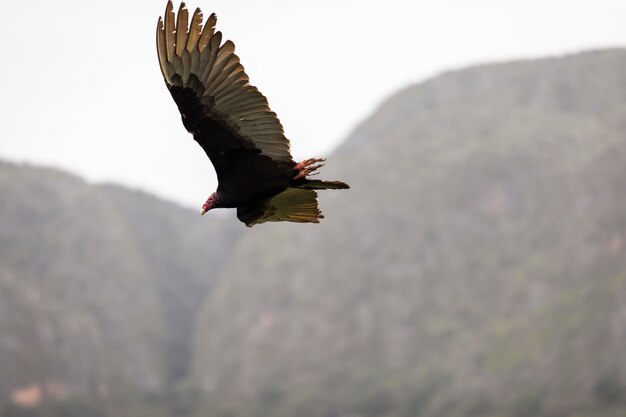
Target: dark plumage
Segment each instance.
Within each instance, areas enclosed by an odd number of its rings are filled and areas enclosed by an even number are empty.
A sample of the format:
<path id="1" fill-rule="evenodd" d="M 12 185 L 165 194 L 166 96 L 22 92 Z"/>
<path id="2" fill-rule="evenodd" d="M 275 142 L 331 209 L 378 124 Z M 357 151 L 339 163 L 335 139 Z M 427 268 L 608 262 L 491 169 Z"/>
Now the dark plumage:
<path id="1" fill-rule="evenodd" d="M 222 42 L 221 32 L 215 32 L 216 14 L 211 14 L 204 25 L 202 12 L 197 8 L 189 22 L 189 15 L 184 3 L 180 5 L 178 16 L 174 14 L 172 2 L 168 1 L 163 19 L 159 18 L 157 28 L 157 47 L 159 62 L 166 85 L 178 107 L 185 127 L 204 150 L 214 166 L 220 185 L 202 207 L 202 214 L 213 208 L 237 208 L 237 217 L 248 226 L 269 221 L 316 222 L 323 217 L 318 207 L 316 189 L 348 189 L 348 184 L 338 181 L 324 181 L 307 178 L 323 165 L 323 159 L 313 158 L 297 164 L 292 159 L 289 140 L 284 136 L 283 128 L 275 113 L 271 111 L 266 98 L 251 84 L 234 50 L 236 46 L 230 41 Z"/>

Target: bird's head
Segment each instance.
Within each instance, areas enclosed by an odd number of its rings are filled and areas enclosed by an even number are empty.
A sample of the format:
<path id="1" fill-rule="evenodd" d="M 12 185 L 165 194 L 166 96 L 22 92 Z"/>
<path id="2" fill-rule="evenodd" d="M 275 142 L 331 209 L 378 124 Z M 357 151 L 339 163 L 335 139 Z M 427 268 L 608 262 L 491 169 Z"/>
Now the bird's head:
<path id="1" fill-rule="evenodd" d="M 203 205 L 201 209 L 200 214 L 203 215 L 208 211 L 214 208 L 216 208 L 217 200 L 217 193 L 215 192 L 211 194 Z"/>

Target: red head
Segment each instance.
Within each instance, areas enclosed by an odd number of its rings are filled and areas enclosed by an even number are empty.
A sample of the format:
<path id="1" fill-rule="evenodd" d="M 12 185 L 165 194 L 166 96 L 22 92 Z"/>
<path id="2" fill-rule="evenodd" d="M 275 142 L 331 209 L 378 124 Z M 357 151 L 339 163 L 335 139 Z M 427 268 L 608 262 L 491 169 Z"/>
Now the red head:
<path id="1" fill-rule="evenodd" d="M 217 199 L 217 193 L 214 192 L 214 193 L 210 195 L 206 202 L 203 205 L 201 209 L 200 214 L 203 215 L 208 211 L 216 207 Z"/>

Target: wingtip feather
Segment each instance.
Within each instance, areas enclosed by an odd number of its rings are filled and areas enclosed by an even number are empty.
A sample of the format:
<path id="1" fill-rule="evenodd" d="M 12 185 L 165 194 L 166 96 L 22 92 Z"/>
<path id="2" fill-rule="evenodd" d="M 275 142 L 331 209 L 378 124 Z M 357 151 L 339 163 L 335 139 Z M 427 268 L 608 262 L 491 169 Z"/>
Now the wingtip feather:
<path id="1" fill-rule="evenodd" d="M 188 31 L 188 23 L 189 25 L 188 17 L 189 13 L 187 8 L 184 2 L 181 2 L 178 12 L 177 16 L 176 29 L 176 55 L 180 56 L 182 52 L 186 47 L 187 43 Z"/>
<path id="2" fill-rule="evenodd" d="M 211 13 L 204 26 L 202 33 L 198 42 L 198 48 L 200 52 L 206 48 L 215 33 L 215 29 L 217 21 L 217 17 L 215 13 Z"/>
<path id="3" fill-rule="evenodd" d="M 164 79 L 168 80 L 167 68 L 166 59 L 167 54 L 165 44 L 166 43 L 165 36 L 163 18 L 159 17 L 157 24 L 156 36 L 157 50 L 158 57 L 160 69 Z"/>
<path id="4" fill-rule="evenodd" d="M 196 8 L 192 17 L 187 41 L 187 50 L 191 53 L 192 51 L 198 44 L 202 29 L 203 14 L 200 8 Z"/>
<path id="5" fill-rule="evenodd" d="M 167 60 L 171 61 L 174 54 L 175 38 L 175 23 L 174 21 L 175 17 L 173 9 L 173 4 L 171 0 L 168 0 L 164 16 L 164 21 L 165 43 Z"/>

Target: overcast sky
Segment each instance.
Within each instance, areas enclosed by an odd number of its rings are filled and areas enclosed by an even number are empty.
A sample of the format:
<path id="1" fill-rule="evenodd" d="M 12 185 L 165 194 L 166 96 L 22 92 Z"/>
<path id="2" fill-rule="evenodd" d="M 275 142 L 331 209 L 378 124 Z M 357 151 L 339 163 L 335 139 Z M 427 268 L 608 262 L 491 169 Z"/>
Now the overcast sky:
<path id="1" fill-rule="evenodd" d="M 556 55 L 595 48 L 626 46 L 626 0 L 315 0 L 196 0 L 187 3 L 190 11 L 200 6 L 205 14 L 218 13 L 218 29 L 234 42 L 252 83 L 264 93 L 286 129 L 295 159 L 327 154 L 386 97 L 409 84 L 420 82 L 445 70 L 485 62 Z M 155 52 L 155 25 L 167 2 L 155 0 L 59 1 L 3 1 L 0 28 L 0 158 L 61 167 L 93 181 L 112 181 L 149 191 L 197 209 L 216 186 L 215 173 L 206 156 L 183 127 L 176 107 L 163 83 Z"/>

